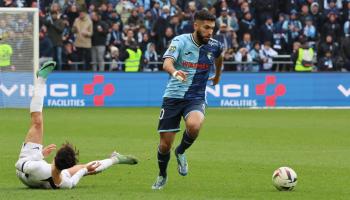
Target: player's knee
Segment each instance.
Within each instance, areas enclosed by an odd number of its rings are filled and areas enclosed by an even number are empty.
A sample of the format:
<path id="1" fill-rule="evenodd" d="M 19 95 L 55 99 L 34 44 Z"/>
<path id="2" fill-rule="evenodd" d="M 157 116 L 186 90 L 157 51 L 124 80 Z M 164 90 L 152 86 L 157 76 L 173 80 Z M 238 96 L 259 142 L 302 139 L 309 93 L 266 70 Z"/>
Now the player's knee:
<path id="1" fill-rule="evenodd" d="M 162 141 L 164 142 L 160 142 L 159 147 L 159 151 L 162 153 L 166 153 L 170 151 L 171 149 L 171 142 L 170 142 Z"/>
<path id="2" fill-rule="evenodd" d="M 186 126 L 187 131 L 192 135 L 192 134 L 195 135 L 198 133 L 201 127 L 201 123 L 197 122 L 189 122 L 191 123 L 187 123 Z"/>

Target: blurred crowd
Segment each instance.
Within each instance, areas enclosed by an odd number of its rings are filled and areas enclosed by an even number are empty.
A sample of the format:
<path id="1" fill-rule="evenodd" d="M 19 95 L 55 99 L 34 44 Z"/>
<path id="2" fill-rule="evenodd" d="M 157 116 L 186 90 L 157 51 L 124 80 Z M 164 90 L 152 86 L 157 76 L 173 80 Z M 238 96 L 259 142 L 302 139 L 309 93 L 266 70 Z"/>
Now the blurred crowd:
<path id="1" fill-rule="evenodd" d="M 33 57 L 33 13 L 10 13 L 0 12 L 0 68 L 7 67 L 11 70 L 16 70 L 16 68 L 24 70 L 32 70 L 32 66 L 28 66 L 28 62 L 31 62 Z"/>
<path id="2" fill-rule="evenodd" d="M 204 8 L 208 9 L 211 13 L 217 16 L 216 27 L 213 37 L 224 44 L 224 60 L 229 63 L 224 66 L 224 70 L 241 71 L 271 71 L 282 70 L 274 63 L 280 60 L 293 62 L 295 64 L 286 64 L 281 68 L 286 71 L 293 71 L 297 63 L 305 60 L 300 58 L 300 48 L 306 49 L 301 55 L 308 55 L 306 50 L 311 49 L 314 66 L 311 71 L 343 71 L 350 70 L 350 0 L 199 0 L 50 0 L 40 1 L 40 6 L 36 1 L 20 0 L 0 0 L 0 7 L 40 7 L 40 56 L 42 60 L 51 59 L 57 61 L 59 70 L 114 71 L 158 71 L 162 66 L 154 63 L 161 61 L 161 57 L 175 35 L 193 32 L 193 18 L 195 11 Z"/>

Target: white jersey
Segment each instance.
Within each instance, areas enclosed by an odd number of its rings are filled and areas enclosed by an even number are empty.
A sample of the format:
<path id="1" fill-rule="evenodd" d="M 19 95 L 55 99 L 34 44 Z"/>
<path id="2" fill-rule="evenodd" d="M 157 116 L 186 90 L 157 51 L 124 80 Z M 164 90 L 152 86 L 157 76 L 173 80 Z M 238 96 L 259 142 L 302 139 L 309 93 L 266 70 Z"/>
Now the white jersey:
<path id="1" fill-rule="evenodd" d="M 62 182 L 58 185 L 55 184 L 52 178 L 52 165 L 46 162 L 42 153 L 42 145 L 28 142 L 28 143 L 23 144 L 19 158 L 15 166 L 16 168 L 16 173 L 18 177 L 23 183 L 29 187 L 34 188 L 54 189 L 65 188 L 73 188 L 79 181 L 87 172 L 86 168 L 80 170 L 73 176 L 71 176 L 67 169 L 61 172 L 61 176 Z"/>

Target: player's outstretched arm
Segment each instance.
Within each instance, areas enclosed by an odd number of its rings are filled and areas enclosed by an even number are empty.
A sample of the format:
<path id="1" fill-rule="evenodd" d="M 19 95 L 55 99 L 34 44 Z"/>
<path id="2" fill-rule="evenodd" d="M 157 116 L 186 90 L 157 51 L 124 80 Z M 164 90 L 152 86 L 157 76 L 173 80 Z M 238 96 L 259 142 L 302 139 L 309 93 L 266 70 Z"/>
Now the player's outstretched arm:
<path id="1" fill-rule="evenodd" d="M 211 85 L 217 85 L 219 83 L 222 71 L 223 62 L 223 58 L 222 55 L 220 56 L 219 57 L 215 59 L 215 67 L 216 67 L 215 71 L 215 75 L 208 80 L 210 80 L 214 83 Z"/>
<path id="2" fill-rule="evenodd" d="M 69 189 L 73 188 L 78 184 L 80 180 L 83 176 L 88 175 L 95 174 L 98 167 L 100 167 L 101 163 L 94 161 L 95 162 L 91 162 L 85 165 L 76 165 L 73 167 L 68 169 L 68 174 L 62 172 L 61 175 L 62 180 L 60 185 L 59 186 L 60 188 L 65 189 Z"/>
<path id="3" fill-rule="evenodd" d="M 187 73 L 181 70 L 176 70 L 174 66 L 174 62 L 173 58 L 165 58 L 163 65 L 164 72 L 165 71 L 169 73 L 169 74 L 180 81 L 185 82 L 187 79 Z"/>

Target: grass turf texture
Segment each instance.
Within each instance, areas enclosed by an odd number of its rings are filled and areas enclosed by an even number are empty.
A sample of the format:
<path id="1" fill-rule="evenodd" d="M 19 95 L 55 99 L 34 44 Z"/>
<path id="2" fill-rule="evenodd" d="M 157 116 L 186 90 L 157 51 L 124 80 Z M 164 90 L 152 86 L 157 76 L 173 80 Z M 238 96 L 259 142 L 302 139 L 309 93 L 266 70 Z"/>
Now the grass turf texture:
<path id="1" fill-rule="evenodd" d="M 83 178 L 76 189 L 70 190 L 29 190 L 16 178 L 14 165 L 30 121 L 28 110 L 18 109 L 0 109 L 1 128 L 0 153 L 0 170 L 1 174 L 0 187 L 0 199 L 112 199 L 217 199 L 348 199 L 350 195 L 349 185 L 350 157 L 349 117 L 350 110 L 246 110 L 224 109 L 208 109 L 206 121 L 199 138 L 187 153 L 189 164 L 189 173 L 187 177 L 182 177 L 177 174 L 175 157 L 172 151 L 168 170 L 169 178 L 167 186 L 161 191 L 154 191 L 150 189 L 156 177 L 158 170 L 156 159 L 156 151 L 159 138 L 156 131 L 159 108 L 126 108 L 114 109 L 108 108 L 98 109 L 44 109 L 45 130 L 44 139 L 46 145 L 51 143 L 60 144 L 68 139 L 80 149 L 80 158 L 82 162 L 103 158 L 115 149 L 123 153 L 136 155 L 140 160 L 138 166 L 115 166 L 99 175 Z M 279 192 L 270 184 L 273 171 L 281 166 L 290 166 L 298 173 L 298 184 L 293 192 Z M 181 132 L 176 139 L 175 146 L 181 140 Z"/>

